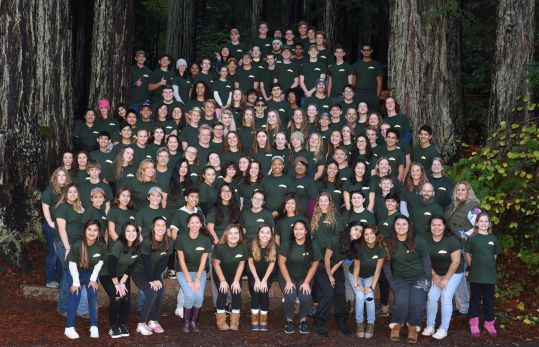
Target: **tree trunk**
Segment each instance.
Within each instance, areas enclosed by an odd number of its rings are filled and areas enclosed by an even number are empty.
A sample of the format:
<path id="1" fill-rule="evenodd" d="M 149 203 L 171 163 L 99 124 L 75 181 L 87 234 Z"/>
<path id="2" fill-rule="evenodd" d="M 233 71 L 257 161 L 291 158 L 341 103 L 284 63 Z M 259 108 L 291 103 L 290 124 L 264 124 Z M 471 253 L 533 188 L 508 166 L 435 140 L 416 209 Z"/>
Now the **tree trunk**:
<path id="1" fill-rule="evenodd" d="M 389 65 L 389 89 L 400 105 L 401 113 L 406 114 L 412 123 L 412 130 L 415 135 L 423 124 L 430 124 L 435 131 L 434 141 L 443 156 L 447 159 L 455 154 L 462 132 L 462 96 L 460 66 L 460 29 L 457 20 L 448 12 L 434 16 L 441 8 L 453 0 L 390 0 L 390 24 L 388 61 Z"/>
<path id="2" fill-rule="evenodd" d="M 57 154 L 70 147 L 73 107 L 71 100 L 73 85 L 72 77 L 73 59 L 72 39 L 71 35 L 72 21 L 70 2 L 39 0 L 34 1 L 14 0 L 0 2 L 0 67 L 3 77 L 0 81 L 0 131 L 3 135 L 0 140 L 0 168 L 2 176 L 0 188 L 0 255 L 16 267 L 28 270 L 30 266 L 22 242 L 23 236 L 31 233 L 42 220 L 38 200 L 39 193 L 45 182 L 51 169 L 58 165 Z"/>
<path id="3" fill-rule="evenodd" d="M 249 21 L 250 25 L 250 33 L 252 38 L 254 38 L 258 36 L 258 26 L 261 20 L 263 12 L 264 5 L 264 1 L 262 0 L 251 0 L 250 19 Z M 268 37 L 272 37 L 270 33 L 268 33 Z"/>
<path id="4" fill-rule="evenodd" d="M 108 100 L 113 108 L 118 102 L 125 102 L 128 88 L 130 67 L 133 60 L 132 48 L 133 32 L 133 11 L 132 0 L 117 1 L 113 0 L 95 0 L 91 56 L 92 62 L 88 98 L 88 106 L 95 109 L 99 100 L 104 98 Z"/>
<path id="5" fill-rule="evenodd" d="M 194 0 L 179 0 L 175 1 L 169 1 L 167 36 L 167 51 L 174 59 L 183 58 L 189 62 L 193 61 L 195 54 L 195 41 L 196 16 L 195 14 L 196 4 Z"/>
<path id="6" fill-rule="evenodd" d="M 496 33 L 495 51 L 492 78 L 488 124 L 489 133 L 494 132 L 498 128 L 501 121 L 511 121 L 513 117 L 516 97 L 529 97 L 528 64 L 533 59 L 535 29 L 534 20 L 535 0 L 498 0 L 497 4 Z M 523 107 L 526 113 L 527 109 Z"/>
<path id="7" fill-rule="evenodd" d="M 286 29 L 290 26 L 291 12 L 291 1 L 289 0 L 281 0 L 281 12 L 282 10 L 281 17 L 281 27 L 283 31 L 283 36 L 284 36 Z"/>
<path id="8" fill-rule="evenodd" d="M 301 3 L 301 8 L 300 19 L 309 22 L 310 18 L 310 0 L 302 0 Z"/>
<path id="9" fill-rule="evenodd" d="M 93 1 L 87 0 L 78 0 L 73 10 L 73 19 L 74 65 L 78 68 L 72 69 L 74 84 L 73 90 L 74 96 L 74 114 L 79 116 L 84 114 L 88 104 L 88 87 L 89 89 L 88 77 L 91 73 L 92 57 L 91 53 L 92 45 L 92 36 L 94 9 Z"/>
<path id="10" fill-rule="evenodd" d="M 339 27 L 339 23 L 337 23 L 337 17 L 339 6 L 339 0 L 325 0 L 325 4 L 323 22 L 323 30 L 326 36 L 326 46 L 332 49 L 334 45 L 338 42 L 339 37 L 338 32 Z"/>

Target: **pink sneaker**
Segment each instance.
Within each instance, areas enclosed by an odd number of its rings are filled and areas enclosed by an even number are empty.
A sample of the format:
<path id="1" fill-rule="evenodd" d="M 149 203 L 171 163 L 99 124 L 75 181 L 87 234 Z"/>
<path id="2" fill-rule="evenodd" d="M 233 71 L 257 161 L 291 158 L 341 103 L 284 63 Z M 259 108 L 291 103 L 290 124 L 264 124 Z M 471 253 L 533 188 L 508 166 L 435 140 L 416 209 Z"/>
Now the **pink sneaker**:
<path id="1" fill-rule="evenodd" d="M 490 336 L 493 337 L 497 337 L 498 335 L 495 326 L 495 320 L 491 320 L 493 321 L 485 321 L 484 323 L 484 327 L 487 331 Z"/>
<path id="2" fill-rule="evenodd" d="M 479 317 L 474 317 L 469 320 L 470 330 L 471 334 L 475 337 L 479 337 L 480 336 L 479 323 Z"/>
<path id="3" fill-rule="evenodd" d="M 148 323 L 148 327 L 155 333 L 162 334 L 160 333 L 164 333 L 164 330 L 157 321 L 149 321 Z"/>

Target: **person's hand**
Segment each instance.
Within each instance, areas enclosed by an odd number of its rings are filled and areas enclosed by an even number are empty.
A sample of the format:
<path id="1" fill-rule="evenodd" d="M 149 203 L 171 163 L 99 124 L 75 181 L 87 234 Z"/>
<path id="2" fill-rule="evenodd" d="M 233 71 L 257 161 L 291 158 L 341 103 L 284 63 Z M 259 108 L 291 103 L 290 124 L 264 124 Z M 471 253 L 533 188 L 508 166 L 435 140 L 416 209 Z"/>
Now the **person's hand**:
<path id="1" fill-rule="evenodd" d="M 279 217 L 279 213 L 278 211 L 274 211 L 271 213 L 273 218 L 277 218 Z"/>
<path id="2" fill-rule="evenodd" d="M 138 87 L 140 87 L 142 84 L 141 78 L 140 78 L 135 81 L 135 85 Z"/>
<path id="3" fill-rule="evenodd" d="M 304 282 L 300 287 L 299 289 L 305 294 L 307 295 L 311 294 L 311 290 L 310 286 L 308 282 Z"/>
<path id="4" fill-rule="evenodd" d="M 70 288 L 71 293 L 76 294 L 77 294 L 79 289 L 80 289 L 80 285 L 72 285 Z"/>
<path id="5" fill-rule="evenodd" d="M 192 286 L 191 287 L 194 293 L 197 293 L 200 287 L 200 279 L 196 278 L 194 282 L 192 282 Z"/>
<path id="6" fill-rule="evenodd" d="M 331 275 L 327 276 L 329 277 L 329 280 L 332 287 L 335 287 L 335 278 Z"/>
<path id="7" fill-rule="evenodd" d="M 219 240 L 217 237 L 213 239 L 213 244 L 216 245 L 218 245 L 216 244 L 220 241 Z"/>
<path id="8" fill-rule="evenodd" d="M 215 56 L 218 61 L 222 60 L 221 59 L 221 57 L 220 53 L 216 52 L 215 51 Z"/>
<path id="9" fill-rule="evenodd" d="M 284 290 L 285 294 L 291 294 L 296 287 L 292 281 L 288 281 L 285 286 Z"/>
<path id="10" fill-rule="evenodd" d="M 93 289 L 94 289 L 94 292 L 98 292 L 97 291 L 99 287 L 99 283 L 96 281 L 91 281 L 90 279 L 88 286 Z"/>
<path id="11" fill-rule="evenodd" d="M 70 249 L 65 249 L 65 253 L 64 260 L 67 261 L 68 255 L 70 253 Z"/>
<path id="12" fill-rule="evenodd" d="M 366 295 L 372 292 L 372 290 L 370 286 L 366 286 L 365 288 L 364 286 L 364 294 Z"/>
<path id="13" fill-rule="evenodd" d="M 219 291 L 222 293 L 228 293 L 229 287 L 228 283 L 226 281 L 222 281 L 220 282 Z"/>
<path id="14" fill-rule="evenodd" d="M 253 287 L 254 291 L 257 292 L 261 292 L 261 281 L 258 279 L 256 279 L 254 284 Z"/>
<path id="15" fill-rule="evenodd" d="M 358 291 L 363 292 L 365 291 L 365 289 L 362 285 L 358 284 L 359 285 L 355 285 L 357 286 L 355 287 Z"/>
<path id="16" fill-rule="evenodd" d="M 260 287 L 259 285 L 260 292 L 264 293 L 268 292 L 268 286 L 267 281 L 263 280 L 264 281 L 260 281 Z"/>
<path id="17" fill-rule="evenodd" d="M 54 223 L 52 221 L 51 223 L 47 222 L 48 226 L 52 229 L 55 229 Z"/>
<path id="18" fill-rule="evenodd" d="M 437 285 L 440 289 L 444 289 L 446 287 L 449 280 L 444 277 L 440 277 L 438 282 Z"/>
<path id="19" fill-rule="evenodd" d="M 307 91 L 304 93 L 306 97 L 308 97 L 312 96 L 312 92 L 311 91 Z"/>
<path id="20" fill-rule="evenodd" d="M 234 281 L 231 286 L 231 290 L 233 294 L 239 294 L 241 291 L 241 287 L 239 283 L 240 282 Z"/>
<path id="21" fill-rule="evenodd" d="M 163 86 L 167 84 L 167 82 L 164 76 L 160 79 L 162 80 L 158 83 L 161 83 L 159 84 Z"/>

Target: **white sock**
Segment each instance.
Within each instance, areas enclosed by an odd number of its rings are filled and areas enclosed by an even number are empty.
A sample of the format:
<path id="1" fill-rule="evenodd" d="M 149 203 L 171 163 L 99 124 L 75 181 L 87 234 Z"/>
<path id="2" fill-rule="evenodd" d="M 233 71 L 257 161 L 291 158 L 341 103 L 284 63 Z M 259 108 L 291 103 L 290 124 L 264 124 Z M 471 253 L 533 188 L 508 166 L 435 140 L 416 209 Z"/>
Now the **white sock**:
<path id="1" fill-rule="evenodd" d="M 257 309 L 253 309 L 251 310 L 252 314 L 252 315 L 256 315 L 261 311 Z"/>
<path id="2" fill-rule="evenodd" d="M 219 310 L 219 309 L 215 312 L 220 313 L 225 313 L 225 310 Z"/>
<path id="3" fill-rule="evenodd" d="M 238 310 L 234 309 L 233 308 L 232 313 L 236 313 L 238 314 L 241 312 L 239 311 L 241 310 L 237 309 Z"/>

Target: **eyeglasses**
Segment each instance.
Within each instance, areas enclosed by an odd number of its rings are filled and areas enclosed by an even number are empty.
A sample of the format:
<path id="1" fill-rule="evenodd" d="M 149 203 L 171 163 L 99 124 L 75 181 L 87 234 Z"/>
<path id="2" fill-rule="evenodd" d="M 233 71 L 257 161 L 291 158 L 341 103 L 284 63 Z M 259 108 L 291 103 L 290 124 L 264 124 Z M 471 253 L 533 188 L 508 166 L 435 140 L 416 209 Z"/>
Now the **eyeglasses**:
<path id="1" fill-rule="evenodd" d="M 264 104 L 256 104 L 255 107 L 263 107 L 266 105 Z"/>

